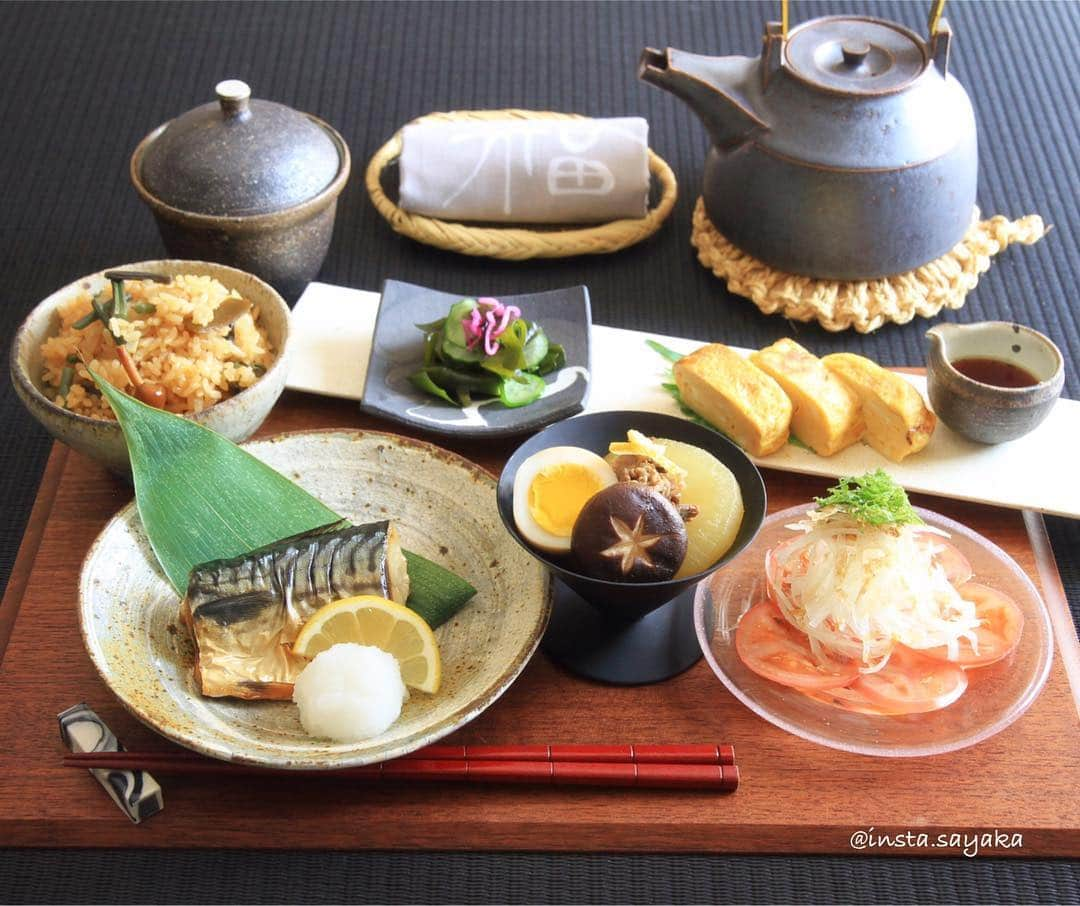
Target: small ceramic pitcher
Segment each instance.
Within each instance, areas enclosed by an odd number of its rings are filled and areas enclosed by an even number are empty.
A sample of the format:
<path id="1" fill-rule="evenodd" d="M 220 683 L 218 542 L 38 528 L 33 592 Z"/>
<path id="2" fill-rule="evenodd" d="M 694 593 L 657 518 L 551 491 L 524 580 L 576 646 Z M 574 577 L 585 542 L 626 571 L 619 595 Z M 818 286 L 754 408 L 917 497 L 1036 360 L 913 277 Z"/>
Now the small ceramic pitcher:
<path id="1" fill-rule="evenodd" d="M 932 407 L 940 419 L 953 430 L 972 440 L 989 444 L 1015 439 L 1031 431 L 1046 418 L 1064 386 L 1064 369 L 1062 353 L 1050 339 L 1033 329 L 1009 322 L 996 321 L 964 325 L 945 323 L 936 325 L 927 331 L 930 344 L 927 362 L 928 393 Z M 994 359 L 1020 368 L 1029 373 L 1038 383 L 1023 387 L 1003 387 L 975 380 L 955 368 L 951 363 L 970 358 Z"/>

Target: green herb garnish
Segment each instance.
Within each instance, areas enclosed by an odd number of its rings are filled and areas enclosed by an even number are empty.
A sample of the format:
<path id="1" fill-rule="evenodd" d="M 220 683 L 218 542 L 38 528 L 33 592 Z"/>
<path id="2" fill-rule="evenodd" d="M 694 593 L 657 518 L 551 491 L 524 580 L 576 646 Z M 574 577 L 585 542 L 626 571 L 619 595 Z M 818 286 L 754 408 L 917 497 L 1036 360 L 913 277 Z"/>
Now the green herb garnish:
<path id="1" fill-rule="evenodd" d="M 123 280 L 114 279 L 111 281 L 112 287 L 113 315 L 118 318 L 127 320 L 127 308 L 128 296 L 124 291 Z"/>
<path id="2" fill-rule="evenodd" d="M 98 319 L 97 311 L 92 307 L 91 311 L 73 323 L 72 327 L 77 330 L 83 330 L 96 320 Z"/>
<path id="3" fill-rule="evenodd" d="M 69 355 L 66 363 L 62 370 L 59 388 L 59 396 L 63 398 L 63 408 L 68 409 L 68 396 L 70 392 L 75 373 L 74 368 L 75 362 L 71 360 L 76 357 Z"/>
<path id="4" fill-rule="evenodd" d="M 684 354 L 679 353 L 654 340 L 650 339 L 646 341 L 646 345 L 671 363 L 675 363 L 684 358 Z"/>
<path id="5" fill-rule="evenodd" d="M 873 526 L 915 524 L 923 523 L 911 504 L 905 491 L 881 468 L 858 477 L 845 477 L 840 479 L 838 484 L 829 490 L 825 497 L 814 498 L 819 508 L 834 507 L 844 512 L 857 521 Z"/>

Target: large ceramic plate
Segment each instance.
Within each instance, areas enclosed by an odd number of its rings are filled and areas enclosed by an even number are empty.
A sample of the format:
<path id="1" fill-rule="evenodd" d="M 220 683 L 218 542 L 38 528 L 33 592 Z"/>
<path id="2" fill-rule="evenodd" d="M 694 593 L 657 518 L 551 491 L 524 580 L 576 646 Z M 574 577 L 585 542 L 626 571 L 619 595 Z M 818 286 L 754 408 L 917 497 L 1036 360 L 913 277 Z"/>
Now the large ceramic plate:
<path id="1" fill-rule="evenodd" d="M 1052 657 L 1052 635 L 1047 611 L 1035 587 L 1011 557 L 988 540 L 947 517 L 920 508 L 918 512 L 927 523 L 949 532 L 951 542 L 970 560 L 975 581 L 1009 594 L 1024 612 L 1025 622 L 1019 645 L 1012 655 L 999 663 L 970 671 L 968 688 L 955 703 L 937 712 L 902 716 L 868 716 L 813 701 L 802 694 L 751 672 L 742 662 L 735 649 L 735 629 L 742 614 L 766 595 L 763 565 L 766 551 L 793 534 L 785 526 L 800 519 L 809 507 L 804 505 L 775 513 L 767 519 L 754 542 L 726 567 L 698 586 L 695 604 L 695 622 L 700 642 L 711 667 L 732 694 L 762 718 L 798 736 L 826 746 L 867 755 L 905 757 L 939 754 L 973 745 L 1005 729 L 1031 705 L 1048 678 Z"/>
<path id="2" fill-rule="evenodd" d="M 178 600 L 156 563 L 133 504 L 113 517 L 94 543 L 84 563 L 80 583 L 80 619 L 86 647 L 102 678 L 128 709 L 143 722 L 177 743 L 217 758 L 281 768 L 324 769 L 379 762 L 419 748 L 461 727 L 493 703 L 518 676 L 537 646 L 549 616 L 549 583 L 543 568 L 514 542 L 499 520 L 494 478 L 468 461 L 429 444 L 379 432 L 317 431 L 282 435 L 246 445 L 251 452 L 310 491 L 342 515 L 359 522 L 391 518 L 397 523 L 404 546 L 466 577 L 479 593 L 458 615 L 436 631 L 443 660 L 443 684 L 436 696 L 413 693 L 397 722 L 382 736 L 360 743 L 337 744 L 305 735 L 293 704 L 203 698 L 192 679 L 193 644 L 177 617 Z"/>

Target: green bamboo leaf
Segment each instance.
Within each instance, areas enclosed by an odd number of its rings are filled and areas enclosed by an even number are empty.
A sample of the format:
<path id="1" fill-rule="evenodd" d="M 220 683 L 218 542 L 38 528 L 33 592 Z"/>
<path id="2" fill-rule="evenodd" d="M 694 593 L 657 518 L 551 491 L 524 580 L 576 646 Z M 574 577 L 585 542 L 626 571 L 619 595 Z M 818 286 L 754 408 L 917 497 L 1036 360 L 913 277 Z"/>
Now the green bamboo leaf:
<path id="1" fill-rule="evenodd" d="M 117 416 L 129 449 L 139 514 L 154 551 L 172 586 L 183 596 L 192 567 L 210 560 L 236 557 L 279 540 L 343 522 L 342 517 L 275 470 L 220 435 L 188 419 L 145 405 L 93 374 L 96 383 Z"/>
<path id="2" fill-rule="evenodd" d="M 116 415 L 128 445 L 139 514 L 157 559 L 178 595 L 185 595 L 191 568 L 208 561 L 239 556 L 283 539 L 345 524 L 346 520 L 290 480 L 222 436 L 187 419 L 144 404 L 90 373 Z M 435 628 L 459 611 L 477 592 L 471 585 L 453 573 L 419 555 L 406 551 L 411 590 L 407 604 Z"/>

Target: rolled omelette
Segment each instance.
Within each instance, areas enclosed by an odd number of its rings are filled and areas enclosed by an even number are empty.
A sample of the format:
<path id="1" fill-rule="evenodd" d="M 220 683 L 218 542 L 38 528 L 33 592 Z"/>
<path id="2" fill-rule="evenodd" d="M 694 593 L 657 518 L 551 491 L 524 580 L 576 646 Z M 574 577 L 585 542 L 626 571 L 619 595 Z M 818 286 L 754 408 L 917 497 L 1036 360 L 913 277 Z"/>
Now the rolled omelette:
<path id="1" fill-rule="evenodd" d="M 595 119 L 450 121 L 409 124 L 403 129 L 400 174 L 399 204 L 404 210 L 445 220 L 515 223 L 593 223 L 625 218 L 643 218 L 647 212 L 649 185 L 648 152 L 648 123 L 641 117 Z"/>

